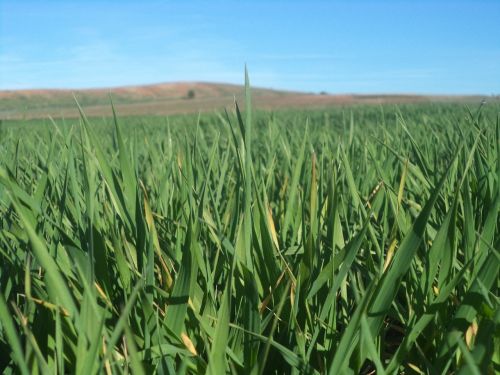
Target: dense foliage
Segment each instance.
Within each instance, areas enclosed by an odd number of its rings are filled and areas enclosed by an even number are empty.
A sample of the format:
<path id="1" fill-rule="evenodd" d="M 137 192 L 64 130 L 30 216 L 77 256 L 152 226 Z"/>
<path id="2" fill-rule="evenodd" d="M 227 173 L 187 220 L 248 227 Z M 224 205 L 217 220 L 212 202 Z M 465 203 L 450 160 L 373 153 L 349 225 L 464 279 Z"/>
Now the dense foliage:
<path id="1" fill-rule="evenodd" d="M 353 107 L 301 112 L 294 110 L 272 113 L 233 112 L 192 117 L 86 119 L 83 113 L 80 121 L 42 121 L 2 123 L 0 133 L 0 368 L 5 373 L 202 373 L 274 374 L 297 373 L 492 373 L 500 371 L 499 345 L 500 311 L 498 307 L 500 174 L 498 106 L 467 108 L 463 105 L 426 104 L 410 106 Z"/>

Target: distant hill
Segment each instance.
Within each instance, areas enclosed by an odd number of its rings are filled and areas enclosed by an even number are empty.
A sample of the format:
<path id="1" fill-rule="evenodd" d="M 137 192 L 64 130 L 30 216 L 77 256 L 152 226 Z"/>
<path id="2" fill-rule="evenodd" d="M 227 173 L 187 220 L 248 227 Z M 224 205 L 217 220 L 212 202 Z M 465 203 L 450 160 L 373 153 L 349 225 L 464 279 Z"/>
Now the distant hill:
<path id="1" fill-rule="evenodd" d="M 149 85 L 120 87 L 105 89 L 62 90 L 54 89 L 18 90 L 0 91 L 0 119 L 44 118 L 50 116 L 57 118 L 70 118 L 79 116 L 74 99 L 76 97 L 87 116 L 111 116 L 110 94 L 119 116 L 138 115 L 164 115 L 213 111 L 232 106 L 235 97 L 243 107 L 243 87 L 239 85 L 197 82 L 179 82 Z M 431 101 L 480 101 L 484 98 L 480 96 L 429 96 L 407 95 L 334 95 L 297 92 L 258 88 L 252 88 L 253 105 L 258 109 L 296 108 L 310 107 L 315 108 L 335 105 L 426 102 Z"/>

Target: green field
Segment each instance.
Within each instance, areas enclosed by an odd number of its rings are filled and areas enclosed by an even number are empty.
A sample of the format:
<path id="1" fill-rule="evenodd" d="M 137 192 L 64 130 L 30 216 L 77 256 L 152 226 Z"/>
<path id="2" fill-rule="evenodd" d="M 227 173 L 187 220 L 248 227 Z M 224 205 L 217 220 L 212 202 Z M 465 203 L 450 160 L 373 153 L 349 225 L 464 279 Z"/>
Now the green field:
<path id="1" fill-rule="evenodd" d="M 500 105 L 430 104 L 338 107 L 326 110 L 261 112 L 231 110 L 198 116 L 101 118 L 73 120 L 4 121 L 0 126 L 0 368 L 5 374 L 106 373 L 315 374 L 401 373 L 410 374 L 491 374 L 500 372 L 499 248 L 500 172 Z M 252 107 L 248 93 L 245 108 Z"/>

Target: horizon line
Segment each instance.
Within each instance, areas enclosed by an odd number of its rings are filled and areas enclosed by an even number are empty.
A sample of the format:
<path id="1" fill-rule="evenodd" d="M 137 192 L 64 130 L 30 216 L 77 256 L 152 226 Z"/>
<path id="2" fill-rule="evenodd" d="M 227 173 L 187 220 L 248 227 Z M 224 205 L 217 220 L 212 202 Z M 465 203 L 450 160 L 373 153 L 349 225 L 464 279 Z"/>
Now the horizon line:
<path id="1" fill-rule="evenodd" d="M 212 85 L 224 85 L 229 86 L 244 87 L 244 83 L 225 82 L 221 81 L 187 80 L 182 80 L 178 81 L 164 81 L 147 83 L 104 86 L 65 87 L 47 87 L 11 88 L 0 88 L 0 93 L 20 93 L 28 91 L 46 91 L 63 92 L 86 91 L 109 91 L 123 89 L 128 89 L 146 87 L 150 87 L 166 85 L 197 85 L 201 84 Z M 298 94 L 339 96 L 344 96 L 348 95 L 353 96 L 361 95 L 380 96 L 422 96 L 431 97 L 435 96 L 444 97 L 479 97 L 483 96 L 490 97 L 495 97 L 500 96 L 500 92 L 496 93 L 449 93 L 443 92 L 437 93 L 412 91 L 384 92 L 379 91 L 347 92 L 340 92 L 320 90 L 310 91 L 312 90 L 304 90 L 284 89 L 273 87 L 268 87 L 267 86 L 251 86 L 251 88 L 259 90 L 264 90 L 293 93 Z"/>

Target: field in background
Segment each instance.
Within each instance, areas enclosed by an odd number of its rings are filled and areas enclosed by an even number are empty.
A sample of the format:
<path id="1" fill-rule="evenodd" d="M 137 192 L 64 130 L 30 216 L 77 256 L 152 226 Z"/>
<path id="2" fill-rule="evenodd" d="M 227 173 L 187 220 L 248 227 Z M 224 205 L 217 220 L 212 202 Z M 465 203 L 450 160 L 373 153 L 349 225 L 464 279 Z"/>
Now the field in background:
<path id="1" fill-rule="evenodd" d="M 0 126 L 0 306 L 0 371 L 28 373 L 193 373 L 225 374 L 326 373 L 486 374 L 500 371 L 499 345 L 500 313 L 498 297 L 500 180 L 498 105 L 429 104 L 360 106 L 308 111 L 247 112 L 225 111 L 198 116 L 127 117 L 126 98 L 117 99 L 118 119 L 5 121 Z M 71 99 L 67 110 L 75 111 Z M 82 101 L 89 110 L 94 104 Z"/>
<path id="2" fill-rule="evenodd" d="M 239 102 L 243 102 L 242 87 L 237 85 L 189 82 L 136 86 L 103 89 L 71 90 L 34 90 L 0 91 L 0 119 L 27 119 L 52 117 L 57 118 L 78 118 L 79 114 L 73 94 L 85 110 L 86 115 L 94 117 L 111 116 L 110 93 L 117 111 L 123 116 L 164 115 L 195 113 L 208 113 L 231 106 L 235 96 Z M 454 102 L 478 104 L 485 98 L 491 102 L 500 103 L 499 97 L 473 96 L 433 96 L 411 95 L 331 95 L 325 93 L 307 93 L 253 88 L 253 107 L 259 109 L 326 108 L 332 106 L 341 106 L 359 104 L 393 104 L 443 102 L 447 103 Z"/>

